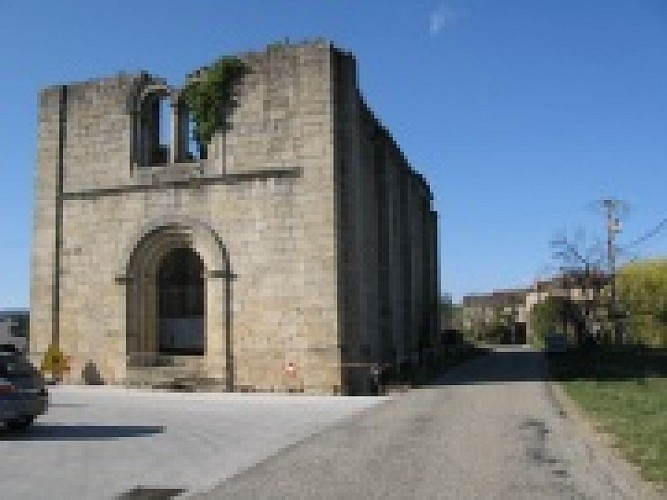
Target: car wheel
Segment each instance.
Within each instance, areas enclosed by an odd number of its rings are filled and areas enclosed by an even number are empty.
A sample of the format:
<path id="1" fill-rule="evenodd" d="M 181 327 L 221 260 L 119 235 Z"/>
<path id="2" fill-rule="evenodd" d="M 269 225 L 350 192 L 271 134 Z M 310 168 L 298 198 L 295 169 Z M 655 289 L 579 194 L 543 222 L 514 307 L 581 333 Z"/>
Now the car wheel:
<path id="1" fill-rule="evenodd" d="M 35 416 L 27 416 L 26 417 L 22 417 L 10 420 L 6 422 L 6 427 L 11 431 L 21 431 L 26 429 L 33 423 Z"/>

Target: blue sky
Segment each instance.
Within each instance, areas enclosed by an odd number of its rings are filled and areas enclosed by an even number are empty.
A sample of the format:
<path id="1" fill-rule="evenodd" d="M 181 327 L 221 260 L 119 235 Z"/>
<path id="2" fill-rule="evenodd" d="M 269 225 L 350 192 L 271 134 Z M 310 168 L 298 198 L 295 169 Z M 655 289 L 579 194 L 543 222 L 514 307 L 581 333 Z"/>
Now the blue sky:
<path id="1" fill-rule="evenodd" d="M 29 257 L 36 136 L 36 98 L 39 87 L 144 69 L 165 77 L 172 84 L 181 84 L 186 73 L 222 55 L 263 48 L 272 41 L 325 37 L 358 56 L 360 87 L 372 109 L 390 130 L 415 168 L 424 173 L 432 185 L 439 214 L 441 289 L 458 299 L 464 294 L 526 285 L 556 269 L 548 242 L 563 233 L 591 245 L 604 236 L 603 213 L 594 202 L 608 196 L 625 201 L 623 229 L 617 238 L 622 247 L 656 226 L 667 216 L 667 0 L 523 0 L 391 1 L 387 0 L 253 1 L 198 0 L 193 2 L 117 0 L 110 2 L 84 0 L 40 1 L 4 0 L 0 24 L 0 307 L 26 307 L 29 302 Z M 633 258 L 667 256 L 667 228 L 631 249 Z"/>

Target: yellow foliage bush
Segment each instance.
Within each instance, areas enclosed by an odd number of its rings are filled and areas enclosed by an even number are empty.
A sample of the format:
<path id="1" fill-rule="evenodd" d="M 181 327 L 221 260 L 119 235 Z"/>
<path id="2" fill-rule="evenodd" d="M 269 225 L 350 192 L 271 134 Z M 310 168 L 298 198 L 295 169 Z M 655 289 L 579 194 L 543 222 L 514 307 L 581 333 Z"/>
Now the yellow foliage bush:
<path id="1" fill-rule="evenodd" d="M 41 371 L 45 374 L 49 373 L 57 380 L 61 380 L 64 374 L 70 370 L 68 357 L 64 355 L 57 345 L 53 344 L 50 344 L 45 353 L 41 363 Z"/>

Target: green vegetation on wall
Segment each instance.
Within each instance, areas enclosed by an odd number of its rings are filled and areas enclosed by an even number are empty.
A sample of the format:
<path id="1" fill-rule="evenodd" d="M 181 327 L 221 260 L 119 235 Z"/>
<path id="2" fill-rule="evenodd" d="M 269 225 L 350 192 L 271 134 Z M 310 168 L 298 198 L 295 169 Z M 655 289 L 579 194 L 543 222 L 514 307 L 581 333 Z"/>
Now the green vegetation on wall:
<path id="1" fill-rule="evenodd" d="M 213 135 L 225 125 L 225 116 L 232 99 L 232 93 L 234 84 L 243 73 L 244 65 L 240 60 L 234 57 L 223 57 L 210 66 L 201 69 L 189 75 L 182 93 L 182 97 L 188 106 L 194 126 L 193 138 L 199 146 L 201 151 L 205 150 L 205 146 L 209 143 Z"/>

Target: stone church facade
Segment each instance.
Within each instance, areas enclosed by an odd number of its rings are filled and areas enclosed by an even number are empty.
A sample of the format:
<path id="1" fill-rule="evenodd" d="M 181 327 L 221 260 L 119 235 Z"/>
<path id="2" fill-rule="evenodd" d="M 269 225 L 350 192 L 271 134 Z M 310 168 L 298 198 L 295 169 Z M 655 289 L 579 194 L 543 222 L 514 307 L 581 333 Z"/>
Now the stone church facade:
<path id="1" fill-rule="evenodd" d="M 71 362 L 67 381 L 135 385 L 165 379 L 194 379 L 222 390 L 291 391 L 354 394 L 370 390 L 370 365 L 400 367 L 425 361 L 437 342 L 437 223 L 428 182 L 412 169 L 387 130 L 379 123 L 359 94 L 354 56 L 322 40 L 302 43 L 270 45 L 265 51 L 238 55 L 246 70 L 236 87 L 226 127 L 213 136 L 204 159 L 188 150 L 188 111 L 176 88 L 144 72 L 46 88 L 40 93 L 38 146 L 31 274 L 31 355 L 38 361 L 50 343 L 56 343 Z"/>

